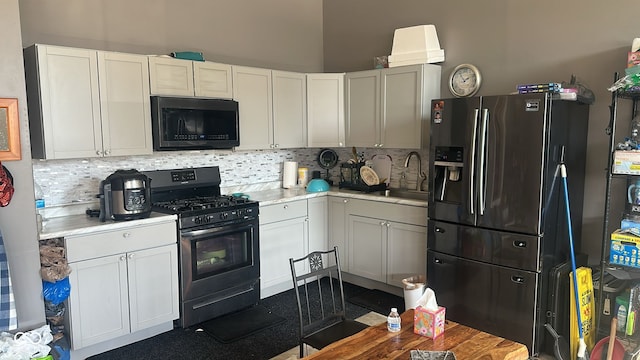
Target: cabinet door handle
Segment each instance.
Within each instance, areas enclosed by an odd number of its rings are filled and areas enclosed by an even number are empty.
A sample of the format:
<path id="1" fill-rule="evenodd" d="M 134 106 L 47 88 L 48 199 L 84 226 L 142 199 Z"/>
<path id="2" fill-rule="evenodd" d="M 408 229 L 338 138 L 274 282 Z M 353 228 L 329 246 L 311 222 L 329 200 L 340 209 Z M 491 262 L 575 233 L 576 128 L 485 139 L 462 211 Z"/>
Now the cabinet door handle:
<path id="1" fill-rule="evenodd" d="M 385 226 L 385 222 L 383 221 L 384 222 L 380 222 L 380 226 Z"/>
<path id="2" fill-rule="evenodd" d="M 128 256 L 128 259 L 133 259 L 134 255 L 134 253 L 130 253 Z"/>
<path id="3" fill-rule="evenodd" d="M 124 238 L 128 238 L 132 235 L 130 233 L 126 232 L 122 234 L 122 237 Z"/>
<path id="4" fill-rule="evenodd" d="M 524 277 L 516 275 L 513 275 L 511 278 L 511 280 L 515 283 L 520 284 L 524 284 L 525 282 L 525 281 Z"/>
<path id="5" fill-rule="evenodd" d="M 435 227 L 434 230 L 436 233 L 445 233 L 445 229 L 444 229 L 440 227 Z"/>
<path id="6" fill-rule="evenodd" d="M 101 156 L 102 154 L 102 153 L 100 150 L 96 150 L 96 155 Z"/>
<path id="7" fill-rule="evenodd" d="M 110 150 L 105 150 L 104 153 L 105 156 L 107 156 L 111 154 Z"/>
<path id="8" fill-rule="evenodd" d="M 390 227 L 390 223 L 388 222 L 385 223 L 386 227 Z"/>
<path id="9" fill-rule="evenodd" d="M 121 256 L 120 256 L 119 260 L 121 261 L 125 261 L 126 259 L 127 258 L 123 255 Z"/>
<path id="10" fill-rule="evenodd" d="M 285 210 L 288 209 L 288 205 L 284 205 L 283 207 Z"/>
<path id="11" fill-rule="evenodd" d="M 346 203 L 350 200 L 345 199 L 344 198 L 343 203 Z"/>

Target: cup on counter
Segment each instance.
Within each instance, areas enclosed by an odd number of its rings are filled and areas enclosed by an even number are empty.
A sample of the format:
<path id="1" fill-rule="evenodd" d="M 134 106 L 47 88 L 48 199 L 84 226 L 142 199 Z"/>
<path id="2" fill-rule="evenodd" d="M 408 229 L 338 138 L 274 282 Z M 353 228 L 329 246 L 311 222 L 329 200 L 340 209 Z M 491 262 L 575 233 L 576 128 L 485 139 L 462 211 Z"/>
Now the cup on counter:
<path id="1" fill-rule="evenodd" d="M 232 193 L 232 196 L 235 198 L 241 198 L 248 199 L 251 197 L 247 194 L 245 194 L 241 192 L 235 192 L 237 193 Z"/>

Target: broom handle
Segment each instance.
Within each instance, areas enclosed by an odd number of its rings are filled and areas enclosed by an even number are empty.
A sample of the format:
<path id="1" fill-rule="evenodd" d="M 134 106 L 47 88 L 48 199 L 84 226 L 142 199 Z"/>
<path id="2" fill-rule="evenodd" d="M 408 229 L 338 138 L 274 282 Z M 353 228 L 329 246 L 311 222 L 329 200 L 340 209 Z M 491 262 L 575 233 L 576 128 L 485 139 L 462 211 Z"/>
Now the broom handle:
<path id="1" fill-rule="evenodd" d="M 584 338 L 583 332 L 579 298 L 577 281 L 576 270 L 576 263 L 575 259 L 572 226 L 569 204 L 568 188 L 567 183 L 567 175 L 566 168 L 564 164 L 560 164 L 561 168 L 561 174 L 563 182 L 564 194 L 568 227 L 569 238 L 570 246 L 570 252 L 572 264 L 572 272 L 574 292 L 575 300 L 576 310 L 578 321 L 579 338 L 583 340 Z"/>

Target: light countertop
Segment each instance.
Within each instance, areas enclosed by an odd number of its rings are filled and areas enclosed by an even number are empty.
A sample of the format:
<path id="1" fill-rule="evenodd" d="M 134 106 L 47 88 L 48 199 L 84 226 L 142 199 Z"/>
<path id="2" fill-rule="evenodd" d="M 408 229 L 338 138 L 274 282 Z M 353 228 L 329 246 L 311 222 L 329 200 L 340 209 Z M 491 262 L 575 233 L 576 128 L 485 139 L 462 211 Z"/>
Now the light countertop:
<path id="1" fill-rule="evenodd" d="M 102 222 L 96 217 L 90 217 L 84 214 L 72 215 L 57 217 L 46 220 L 39 235 L 40 240 L 63 237 L 75 236 L 103 231 L 107 231 L 127 228 L 133 226 L 139 226 L 177 220 L 177 216 L 153 212 L 148 218 L 125 221 L 116 221 L 110 220 Z"/>
<path id="2" fill-rule="evenodd" d="M 44 223 L 39 235 L 40 240 L 81 235 L 97 232 L 121 229 L 133 226 L 140 226 L 168 221 L 176 221 L 178 216 L 152 212 L 149 218 L 126 221 L 115 221 L 111 220 L 102 222 L 96 217 L 90 217 L 82 213 L 72 213 L 68 215 L 48 218 Z M 336 196 L 414 206 L 427 207 L 427 201 L 385 196 L 378 192 L 366 193 L 358 191 L 332 187 L 328 192 L 308 193 L 303 188 L 285 189 L 281 188 L 261 190 L 250 190 L 245 192 L 251 199 L 259 202 L 260 206 L 264 206 L 325 196 Z"/>
<path id="3" fill-rule="evenodd" d="M 387 197 L 383 195 L 378 191 L 369 193 L 365 193 L 360 191 L 345 189 L 340 189 L 337 187 L 331 187 L 329 191 L 325 192 L 311 193 L 307 193 L 305 189 L 300 188 L 288 189 L 278 189 L 264 190 L 244 193 L 249 195 L 251 200 L 255 200 L 259 202 L 262 207 L 268 205 L 297 200 L 306 199 L 323 196 L 336 196 L 384 202 L 398 204 L 409 205 L 423 207 L 427 207 L 427 201 L 394 197 Z"/>

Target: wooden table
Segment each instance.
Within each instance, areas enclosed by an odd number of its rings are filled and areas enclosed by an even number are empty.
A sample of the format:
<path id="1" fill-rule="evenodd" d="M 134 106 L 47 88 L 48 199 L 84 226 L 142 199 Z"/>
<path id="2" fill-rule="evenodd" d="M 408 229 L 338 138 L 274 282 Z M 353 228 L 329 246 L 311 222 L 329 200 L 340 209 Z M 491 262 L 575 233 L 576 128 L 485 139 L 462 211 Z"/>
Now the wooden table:
<path id="1" fill-rule="evenodd" d="M 307 359 L 397 359 L 410 360 L 410 350 L 453 351 L 458 360 L 503 360 L 525 360 L 529 358 L 528 350 L 525 345 L 480 331 L 451 321 L 446 322 L 444 333 L 434 340 L 413 333 L 413 310 L 409 310 L 401 314 L 402 324 L 402 330 L 398 333 L 387 332 L 386 323 L 370 327 L 352 336 L 332 344 L 306 358 Z"/>

